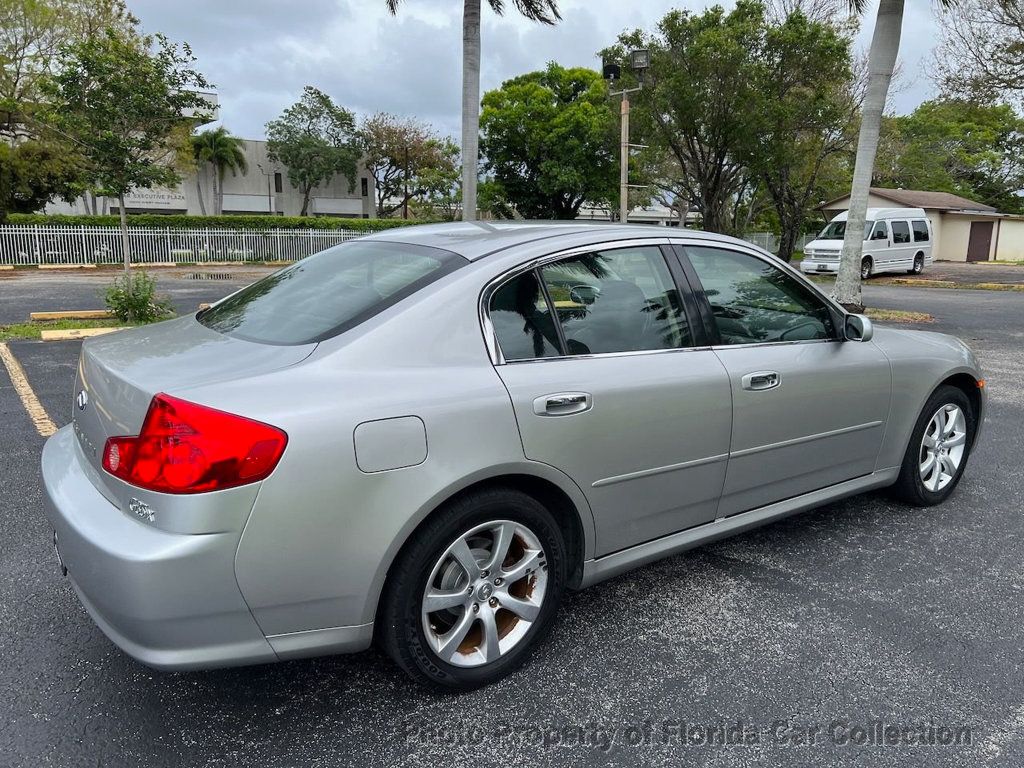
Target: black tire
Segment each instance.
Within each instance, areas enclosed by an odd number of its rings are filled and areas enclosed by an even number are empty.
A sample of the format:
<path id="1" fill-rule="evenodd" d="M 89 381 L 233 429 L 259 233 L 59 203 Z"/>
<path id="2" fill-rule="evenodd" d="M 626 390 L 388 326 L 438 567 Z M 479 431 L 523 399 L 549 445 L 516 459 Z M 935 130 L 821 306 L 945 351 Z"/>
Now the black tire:
<path id="1" fill-rule="evenodd" d="M 923 254 L 917 254 L 914 258 L 913 266 L 911 270 L 908 270 L 908 274 L 916 275 L 923 273 L 924 263 L 924 258 Z"/>
<path id="2" fill-rule="evenodd" d="M 866 280 L 870 278 L 872 273 L 873 263 L 872 259 L 870 257 L 866 257 L 862 259 L 861 270 L 861 279 Z"/>
<path id="3" fill-rule="evenodd" d="M 969 399 L 961 389 L 950 385 L 943 385 L 938 388 L 927 401 L 916 423 L 909 442 L 898 479 L 892 487 L 893 494 L 901 500 L 914 506 L 933 506 L 941 503 L 949 497 L 958 485 L 969 459 L 976 428 L 976 417 Z M 947 404 L 958 406 L 965 414 L 966 434 L 963 456 L 952 478 L 946 486 L 936 491 L 927 489 L 921 476 L 922 444 L 926 430 L 933 417 L 940 408 Z"/>
<path id="4" fill-rule="evenodd" d="M 565 542 L 559 526 L 549 511 L 532 496 L 511 488 L 498 487 L 464 494 L 443 507 L 418 530 L 400 554 L 389 576 L 384 592 L 378 617 L 377 638 L 379 646 L 414 680 L 437 691 L 454 692 L 471 690 L 497 681 L 519 668 L 551 628 L 563 594 L 569 569 Z M 542 568 L 546 568 L 546 586 L 539 614 L 519 641 L 495 660 L 471 668 L 448 663 L 435 653 L 425 634 L 421 614 L 423 594 L 435 565 L 452 542 L 476 526 L 498 520 L 508 520 L 525 526 L 539 541 L 544 554 Z"/>

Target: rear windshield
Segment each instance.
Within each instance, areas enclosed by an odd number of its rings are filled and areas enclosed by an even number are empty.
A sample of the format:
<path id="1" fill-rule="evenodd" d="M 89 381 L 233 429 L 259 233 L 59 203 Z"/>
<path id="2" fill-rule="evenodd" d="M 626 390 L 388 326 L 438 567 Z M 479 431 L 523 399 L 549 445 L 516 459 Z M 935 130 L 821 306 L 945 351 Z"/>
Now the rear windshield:
<path id="1" fill-rule="evenodd" d="M 296 345 L 317 342 L 348 330 L 466 263 L 465 259 L 451 252 L 424 246 L 376 241 L 355 240 L 331 248 L 267 276 L 198 315 L 199 322 L 215 331 L 247 340 L 278 345 Z"/>

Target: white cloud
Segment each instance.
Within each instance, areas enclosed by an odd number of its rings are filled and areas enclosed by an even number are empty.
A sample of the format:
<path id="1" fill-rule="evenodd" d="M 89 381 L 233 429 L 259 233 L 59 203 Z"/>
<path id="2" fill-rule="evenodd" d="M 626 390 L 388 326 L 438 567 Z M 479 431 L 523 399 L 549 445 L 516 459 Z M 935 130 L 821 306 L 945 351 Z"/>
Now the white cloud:
<path id="1" fill-rule="evenodd" d="M 198 58 L 198 66 L 216 86 L 220 97 L 222 122 L 235 133 L 248 138 L 262 137 L 264 124 L 297 99 L 306 83 L 321 87 L 340 103 L 362 115 L 381 110 L 420 117 L 453 135 L 458 134 L 461 85 L 461 4 L 450 0 L 404 0 L 395 18 L 386 12 L 384 0 L 304 0 L 300 4 L 271 0 L 128 0 L 146 31 L 166 33 L 173 40 L 190 42 Z M 705 8 L 704 0 L 562 0 L 563 22 L 551 28 L 522 19 L 510 1 L 504 17 L 498 17 L 484 6 L 482 86 L 484 91 L 511 77 L 555 61 L 567 65 L 600 66 L 595 54 L 625 29 L 652 28 L 671 7 Z M 894 100 L 897 111 L 906 112 L 931 95 L 932 87 L 925 70 L 938 27 L 930 0 L 908 0 L 904 24 L 903 89 Z M 866 15 L 857 45 L 867 47 L 873 25 L 873 7 Z"/>

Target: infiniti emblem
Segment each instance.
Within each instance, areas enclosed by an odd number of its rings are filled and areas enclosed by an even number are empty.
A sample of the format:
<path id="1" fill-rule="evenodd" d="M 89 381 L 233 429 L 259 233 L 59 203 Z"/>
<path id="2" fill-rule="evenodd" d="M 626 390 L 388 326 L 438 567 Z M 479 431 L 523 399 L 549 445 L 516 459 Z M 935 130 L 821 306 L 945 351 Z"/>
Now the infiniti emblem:
<path id="1" fill-rule="evenodd" d="M 79 410 L 85 410 L 88 403 L 88 397 L 87 393 L 83 388 L 78 394 L 76 398 L 76 402 Z"/>

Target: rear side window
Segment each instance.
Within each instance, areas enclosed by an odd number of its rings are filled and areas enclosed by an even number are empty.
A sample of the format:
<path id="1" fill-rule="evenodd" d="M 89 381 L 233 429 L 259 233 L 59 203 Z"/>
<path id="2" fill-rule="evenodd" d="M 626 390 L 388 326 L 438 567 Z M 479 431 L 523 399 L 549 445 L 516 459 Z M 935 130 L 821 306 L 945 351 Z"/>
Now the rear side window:
<path id="1" fill-rule="evenodd" d="M 198 315 L 199 322 L 215 331 L 247 340 L 277 345 L 297 345 L 317 342 L 344 332 L 467 263 L 462 257 L 444 250 L 410 244 L 356 240 L 326 250 L 266 277 Z"/>
<path id="2" fill-rule="evenodd" d="M 927 221 L 921 220 L 915 220 L 912 222 L 913 232 L 913 237 L 915 242 L 926 242 L 930 239 Z"/>
<path id="3" fill-rule="evenodd" d="M 504 358 L 509 361 L 559 356 L 559 343 L 555 322 L 551 314 L 535 273 L 531 271 L 504 284 L 491 296 L 489 317 Z"/>
<path id="4" fill-rule="evenodd" d="M 893 244 L 899 244 L 907 243 L 911 242 L 910 229 L 908 223 L 905 221 L 891 221 Z"/>

